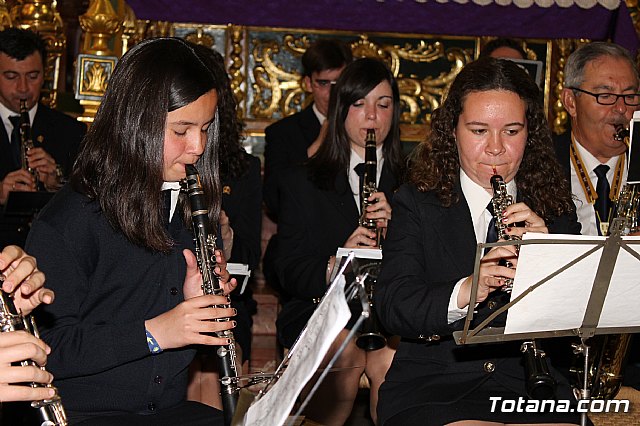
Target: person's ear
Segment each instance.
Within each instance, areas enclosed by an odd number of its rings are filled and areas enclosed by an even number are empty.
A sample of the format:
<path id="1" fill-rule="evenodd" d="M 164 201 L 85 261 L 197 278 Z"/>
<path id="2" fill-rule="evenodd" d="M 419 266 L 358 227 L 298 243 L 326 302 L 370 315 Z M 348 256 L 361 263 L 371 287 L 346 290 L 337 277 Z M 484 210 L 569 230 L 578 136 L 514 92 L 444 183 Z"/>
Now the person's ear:
<path id="1" fill-rule="evenodd" d="M 576 94 L 572 89 L 564 88 L 561 94 L 561 100 L 564 107 L 571 117 L 576 117 Z"/>
<path id="2" fill-rule="evenodd" d="M 303 79 L 303 88 L 306 92 L 311 93 L 312 91 L 312 84 L 311 79 L 309 76 L 305 76 Z"/>

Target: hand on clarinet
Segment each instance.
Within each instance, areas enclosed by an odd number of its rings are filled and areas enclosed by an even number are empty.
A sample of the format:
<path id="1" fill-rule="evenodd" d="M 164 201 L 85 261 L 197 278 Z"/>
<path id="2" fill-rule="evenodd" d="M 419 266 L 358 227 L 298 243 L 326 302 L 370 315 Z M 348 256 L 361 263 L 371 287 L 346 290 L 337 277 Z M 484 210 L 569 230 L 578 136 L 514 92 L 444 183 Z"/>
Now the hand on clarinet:
<path id="1" fill-rule="evenodd" d="M 0 189 L 0 204 L 4 205 L 7 201 L 10 192 L 32 192 L 36 190 L 35 178 L 26 170 L 22 169 L 18 169 L 7 174 L 1 182 Z"/>
<path id="2" fill-rule="evenodd" d="M 37 401 L 52 398 L 56 392 L 53 388 L 37 387 L 31 387 L 30 383 L 50 384 L 54 377 L 48 372 L 36 366 L 31 365 L 23 366 L 17 363 L 27 360 L 32 360 L 40 366 L 44 366 L 51 349 L 43 341 L 24 331 L 13 331 L 0 334 L 0 401 Z"/>
<path id="3" fill-rule="evenodd" d="M 485 300 L 491 292 L 500 289 L 506 285 L 506 279 L 513 279 L 515 276 L 515 268 L 517 264 L 517 256 L 515 246 L 501 246 L 494 247 L 481 259 L 480 263 L 478 283 L 478 290 L 476 299 L 473 303 L 479 303 Z M 457 303 L 459 309 L 463 309 L 470 304 L 471 290 L 473 275 L 469 275 L 465 280 L 461 286 L 458 294 Z M 503 265 L 502 259 L 508 261 L 512 264 L 511 268 Z"/>
<path id="4" fill-rule="evenodd" d="M 524 223 L 525 227 L 519 226 L 512 226 L 507 228 L 506 233 L 520 238 L 527 232 L 548 233 L 548 229 L 544 220 L 539 216 L 524 203 L 520 202 L 511 205 L 506 208 L 504 218 L 507 225 L 518 223 Z"/>
<path id="5" fill-rule="evenodd" d="M 185 300 L 203 295 L 202 284 L 202 277 L 198 268 L 197 260 L 194 254 L 191 250 L 185 249 L 183 252 L 187 267 L 183 289 Z M 214 273 L 218 276 L 219 284 L 223 290 L 225 295 L 230 294 L 237 286 L 237 282 L 235 278 L 231 278 L 230 274 L 226 268 L 227 263 L 221 250 L 217 249 L 215 251 L 217 265 L 214 269 Z"/>
<path id="6" fill-rule="evenodd" d="M 40 181 L 49 189 L 57 189 L 60 185 L 57 174 L 56 169 L 57 164 L 53 157 L 42 148 L 30 148 L 27 154 L 29 167 L 33 169 L 37 170 Z"/>
<path id="7" fill-rule="evenodd" d="M 36 259 L 28 255 L 18 246 L 6 246 L 0 254 L 0 270 L 5 278 L 1 289 L 8 293 L 13 293 L 13 297 L 16 308 L 24 315 L 28 315 L 32 310 L 42 303 L 49 304 L 53 302 L 54 298 L 54 294 L 52 290 L 44 288 L 45 278 L 44 274 L 37 269 Z"/>

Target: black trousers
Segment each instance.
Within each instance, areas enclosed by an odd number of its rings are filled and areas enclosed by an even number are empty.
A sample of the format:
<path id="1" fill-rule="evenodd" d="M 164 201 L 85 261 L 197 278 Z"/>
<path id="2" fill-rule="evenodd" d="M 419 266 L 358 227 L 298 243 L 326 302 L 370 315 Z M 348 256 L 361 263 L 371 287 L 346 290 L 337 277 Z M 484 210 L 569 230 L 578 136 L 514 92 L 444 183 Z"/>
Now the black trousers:
<path id="1" fill-rule="evenodd" d="M 190 401 L 185 401 L 179 405 L 171 408 L 160 411 L 156 414 L 149 415 L 129 414 L 109 416 L 94 417 L 80 421 L 71 421 L 70 426 L 174 426 L 178 425 L 191 426 L 223 426 L 224 423 L 221 411 L 201 403 Z M 68 413 L 70 418 L 77 417 L 72 413 Z"/>

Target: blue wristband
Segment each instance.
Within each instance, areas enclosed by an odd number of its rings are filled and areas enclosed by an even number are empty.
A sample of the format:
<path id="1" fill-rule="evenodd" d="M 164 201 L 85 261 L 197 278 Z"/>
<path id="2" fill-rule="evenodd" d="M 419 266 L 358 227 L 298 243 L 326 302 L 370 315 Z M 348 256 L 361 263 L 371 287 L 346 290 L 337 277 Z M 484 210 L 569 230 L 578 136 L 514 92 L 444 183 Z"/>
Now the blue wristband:
<path id="1" fill-rule="evenodd" d="M 145 330 L 146 334 L 148 347 L 151 354 L 158 354 L 162 352 L 163 351 L 155 339 L 152 335 L 148 330 Z"/>

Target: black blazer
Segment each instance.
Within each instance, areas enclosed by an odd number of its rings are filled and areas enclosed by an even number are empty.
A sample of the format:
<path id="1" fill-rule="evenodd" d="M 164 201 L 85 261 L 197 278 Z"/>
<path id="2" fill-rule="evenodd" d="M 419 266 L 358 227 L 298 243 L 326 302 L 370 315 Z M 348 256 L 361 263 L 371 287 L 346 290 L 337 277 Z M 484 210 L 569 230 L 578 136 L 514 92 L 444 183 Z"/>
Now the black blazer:
<path id="1" fill-rule="evenodd" d="M 561 166 L 564 173 L 564 175 L 568 182 L 570 182 L 571 166 L 570 152 L 571 140 L 571 131 L 569 128 L 567 131 L 559 135 L 553 135 L 554 147 L 557 159 Z"/>
<path id="2" fill-rule="evenodd" d="M 307 167 L 297 167 L 286 173 L 288 185 L 283 188 L 281 203 L 281 215 L 278 227 L 278 241 L 275 257 L 275 268 L 282 287 L 289 297 L 284 303 L 278 319 L 278 334 L 284 347 L 290 347 L 315 308 L 312 298 L 321 298 L 326 290 L 326 271 L 328 258 L 335 254 L 338 247 L 342 246 L 358 225 L 359 213 L 346 173 L 337 175 L 334 190 L 321 190 L 307 178 Z M 382 171 L 379 186 L 390 202 L 398 182 L 385 162 Z"/>
<path id="3" fill-rule="evenodd" d="M 31 126 L 34 147 L 41 147 L 55 159 L 56 163 L 62 167 L 65 176 L 69 175 L 78 152 L 80 143 L 87 129 L 84 124 L 65 114 L 40 104 Z M 10 172 L 17 169 L 10 158 L 10 138 L 4 126 L 0 125 L 0 179 L 3 179 Z"/>
<path id="4" fill-rule="evenodd" d="M 264 157 L 265 161 L 264 176 L 264 200 L 270 216 L 276 222 L 279 206 L 280 191 L 278 181 L 281 172 L 295 165 L 303 163 L 307 158 L 307 149 L 318 136 L 321 126 L 310 104 L 309 106 L 300 112 L 287 117 L 265 128 L 265 148 Z"/>
<path id="5" fill-rule="evenodd" d="M 229 218 L 231 226 L 234 232 L 234 239 L 231 257 L 228 261 L 248 264 L 251 270 L 255 270 L 259 263 L 261 251 L 261 228 L 262 182 L 260 172 L 260 160 L 256 157 L 245 153 L 249 161 L 248 171 L 242 176 L 236 179 L 222 179 L 222 207 Z"/>
<path id="6" fill-rule="evenodd" d="M 394 415 L 409 408 L 436 402 L 452 402 L 480 386 L 489 376 L 483 366 L 489 360 L 496 366 L 491 376 L 513 391 L 525 396 L 523 370 L 520 364 L 519 342 L 494 345 L 457 346 L 452 339 L 453 331 L 462 329 L 464 319 L 448 325 L 447 313 L 450 296 L 455 285 L 459 280 L 472 274 L 477 244 L 468 205 L 462 194 L 460 201 L 448 208 L 443 207 L 433 192 L 420 193 L 413 184 L 401 186 L 393 199 L 393 214 L 383 248 L 383 267 L 376 286 L 375 305 L 382 324 L 391 333 L 403 337 L 381 390 L 378 411 L 380 425 Z M 479 323 L 508 300 L 505 292 L 494 292 L 486 301 L 478 305 L 474 323 Z M 556 218 L 548 226 L 551 233 L 579 233 L 580 228 L 573 214 Z M 564 381 L 558 392 L 559 398 L 570 398 L 568 385 Z M 436 336 L 440 339 L 434 343 L 428 343 L 420 337 Z M 462 192 L 458 183 L 457 191 Z"/>

